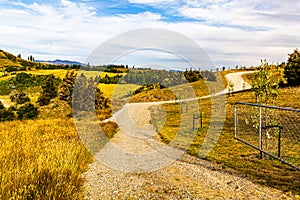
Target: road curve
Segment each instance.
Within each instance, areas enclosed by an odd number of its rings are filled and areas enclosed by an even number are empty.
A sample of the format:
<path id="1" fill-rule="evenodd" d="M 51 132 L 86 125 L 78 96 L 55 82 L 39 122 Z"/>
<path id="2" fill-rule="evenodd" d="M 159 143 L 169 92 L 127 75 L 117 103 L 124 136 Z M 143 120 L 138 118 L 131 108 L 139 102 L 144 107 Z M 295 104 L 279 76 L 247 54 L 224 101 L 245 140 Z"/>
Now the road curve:
<path id="1" fill-rule="evenodd" d="M 126 104 L 122 110 L 115 114 L 113 118 L 120 126 L 120 130 L 115 136 L 100 152 L 95 155 L 96 161 L 91 164 L 88 171 L 83 175 L 86 181 L 84 186 L 85 192 L 85 199 L 290 199 L 284 193 L 278 190 L 258 185 L 253 183 L 247 179 L 231 172 L 227 172 L 208 162 L 173 149 L 155 139 L 156 131 L 150 122 L 151 118 L 148 109 L 150 105 L 157 104 L 169 103 L 174 101 L 163 102 Z M 235 91 L 251 88 L 249 84 L 243 85 L 242 73 L 235 73 L 226 75 L 227 80 L 231 80 L 235 86 Z M 228 88 L 222 91 L 218 94 L 224 94 Z M 163 167 L 159 165 L 168 164 Z"/>

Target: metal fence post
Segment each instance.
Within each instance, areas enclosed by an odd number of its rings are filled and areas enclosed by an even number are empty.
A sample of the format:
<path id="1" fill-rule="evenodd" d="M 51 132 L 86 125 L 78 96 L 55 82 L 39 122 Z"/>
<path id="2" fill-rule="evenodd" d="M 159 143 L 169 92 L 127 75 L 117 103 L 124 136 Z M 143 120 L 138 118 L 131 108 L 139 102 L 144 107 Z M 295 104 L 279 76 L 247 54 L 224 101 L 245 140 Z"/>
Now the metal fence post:
<path id="1" fill-rule="evenodd" d="M 198 130 L 199 128 L 199 118 L 200 120 L 200 125 L 202 128 L 202 112 L 200 115 L 196 114 L 193 114 L 193 130 Z"/>
<path id="2" fill-rule="evenodd" d="M 200 116 L 200 126 L 202 129 L 203 125 L 203 116 L 201 111 Z"/>
<path id="3" fill-rule="evenodd" d="M 234 138 L 237 138 L 237 104 L 235 104 L 234 107 Z"/>
<path id="4" fill-rule="evenodd" d="M 278 138 L 278 156 L 280 159 L 281 155 L 281 127 L 279 127 Z"/>
<path id="5" fill-rule="evenodd" d="M 188 112 L 188 106 L 187 102 L 182 101 L 180 104 L 181 104 L 181 112 L 184 113 Z"/>
<path id="6" fill-rule="evenodd" d="M 262 137 L 262 108 L 263 107 L 259 106 L 259 142 L 260 158 L 262 159 L 263 155 L 262 142 L 263 144 Z"/>

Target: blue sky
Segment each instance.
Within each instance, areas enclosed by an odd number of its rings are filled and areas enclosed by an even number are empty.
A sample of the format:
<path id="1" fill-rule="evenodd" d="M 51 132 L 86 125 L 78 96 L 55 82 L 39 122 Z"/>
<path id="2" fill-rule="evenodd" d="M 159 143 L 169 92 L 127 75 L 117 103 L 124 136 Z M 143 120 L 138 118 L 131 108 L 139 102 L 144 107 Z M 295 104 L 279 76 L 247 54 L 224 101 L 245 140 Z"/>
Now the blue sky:
<path id="1" fill-rule="evenodd" d="M 243 66 L 259 65 L 261 59 L 265 58 L 272 62 L 285 62 L 289 53 L 299 46 L 300 42 L 300 13 L 300 2 L 289 0 L 284 1 L 280 0 L 269 1 L 265 0 L 148 0 L 109 1 L 103 0 L 98 1 L 94 0 L 48 0 L 44 1 L 26 0 L 0 0 L 0 48 L 15 54 L 21 53 L 24 58 L 32 54 L 37 59 L 49 60 L 58 59 L 65 59 L 85 62 L 90 53 L 104 42 L 119 34 L 138 29 L 149 28 L 156 28 L 174 31 L 187 37 L 194 41 L 204 49 L 217 67 L 226 66 L 235 67 L 236 65 Z M 123 60 L 136 65 L 149 64 L 149 58 L 143 62 L 135 63 L 133 55 Z M 169 56 L 166 60 L 170 60 Z"/>

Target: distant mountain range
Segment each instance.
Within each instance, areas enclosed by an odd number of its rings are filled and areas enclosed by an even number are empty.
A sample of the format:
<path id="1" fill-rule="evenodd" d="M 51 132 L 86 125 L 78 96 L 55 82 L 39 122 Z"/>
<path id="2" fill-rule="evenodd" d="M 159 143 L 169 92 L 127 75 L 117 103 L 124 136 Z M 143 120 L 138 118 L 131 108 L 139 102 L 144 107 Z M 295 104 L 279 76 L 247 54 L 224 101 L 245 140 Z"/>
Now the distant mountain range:
<path id="1" fill-rule="evenodd" d="M 63 60 L 55 59 L 57 60 L 52 61 L 36 60 L 35 62 L 45 63 L 49 64 L 60 65 L 77 65 L 86 66 L 86 64 L 75 61 Z"/>

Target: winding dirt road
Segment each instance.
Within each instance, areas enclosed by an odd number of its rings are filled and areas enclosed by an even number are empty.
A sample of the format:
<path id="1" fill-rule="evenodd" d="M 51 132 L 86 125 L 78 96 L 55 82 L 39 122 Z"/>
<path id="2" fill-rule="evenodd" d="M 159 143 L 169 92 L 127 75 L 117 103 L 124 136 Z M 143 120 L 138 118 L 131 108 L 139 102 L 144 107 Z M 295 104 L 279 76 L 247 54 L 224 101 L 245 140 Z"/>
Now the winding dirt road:
<path id="1" fill-rule="evenodd" d="M 150 122 L 151 119 L 148 107 L 154 104 L 171 103 L 169 102 L 144 103 L 126 104 L 123 109 L 114 115 L 112 119 L 118 123 L 120 130 L 114 137 L 101 151 L 94 155 L 96 161 L 91 164 L 88 171 L 84 175 L 86 181 L 84 186 L 85 190 L 86 199 L 195 199 L 290 199 L 283 192 L 270 188 L 257 185 L 243 177 L 221 169 L 206 161 L 189 155 L 183 151 L 164 144 L 156 139 L 157 132 Z M 243 73 L 227 74 L 227 79 L 233 81 L 236 91 L 250 88 L 250 84 L 243 85 L 244 81 L 241 77 Z M 218 93 L 219 94 L 225 94 L 228 88 Z"/>

